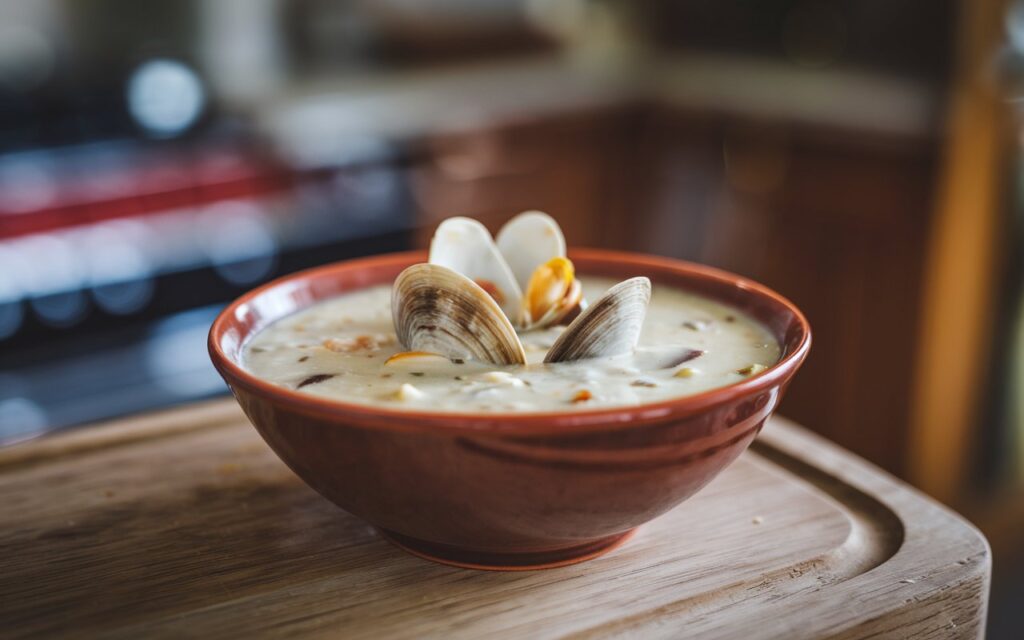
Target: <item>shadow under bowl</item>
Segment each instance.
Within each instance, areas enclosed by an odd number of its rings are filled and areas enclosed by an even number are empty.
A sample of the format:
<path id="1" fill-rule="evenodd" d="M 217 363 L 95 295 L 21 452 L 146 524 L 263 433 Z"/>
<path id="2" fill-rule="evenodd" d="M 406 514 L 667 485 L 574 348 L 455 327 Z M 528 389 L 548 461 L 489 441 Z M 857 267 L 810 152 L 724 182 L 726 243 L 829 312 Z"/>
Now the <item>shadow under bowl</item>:
<path id="1" fill-rule="evenodd" d="M 377 527 L 389 540 L 418 555 L 458 566 L 508 570 L 560 566 L 597 556 L 621 544 L 636 527 L 664 513 L 698 491 L 746 449 L 777 406 L 788 383 L 808 353 L 811 337 L 808 322 L 793 304 L 767 288 L 733 274 L 686 262 L 636 254 L 582 249 L 569 253 L 579 273 L 620 279 L 645 274 L 657 285 L 679 288 L 725 303 L 756 318 L 774 334 L 783 347 L 781 360 L 763 373 L 717 389 L 645 405 L 554 413 L 502 414 L 433 413 L 340 402 L 289 389 L 258 378 L 241 367 L 244 343 L 272 322 L 334 296 L 373 285 L 388 284 L 407 266 L 427 259 L 420 251 L 335 263 L 284 277 L 244 295 L 224 309 L 210 329 L 210 356 L 250 420 L 277 455 L 306 483 L 340 507 Z"/>

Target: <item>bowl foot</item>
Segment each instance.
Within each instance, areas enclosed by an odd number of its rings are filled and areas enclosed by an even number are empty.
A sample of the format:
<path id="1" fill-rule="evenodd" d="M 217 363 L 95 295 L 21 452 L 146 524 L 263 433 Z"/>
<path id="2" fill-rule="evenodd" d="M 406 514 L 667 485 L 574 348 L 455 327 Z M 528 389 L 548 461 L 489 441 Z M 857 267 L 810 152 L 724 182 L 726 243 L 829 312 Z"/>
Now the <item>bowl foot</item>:
<path id="1" fill-rule="evenodd" d="M 538 552 L 502 553 L 479 551 L 424 541 L 382 529 L 378 529 L 383 538 L 407 552 L 424 559 L 447 565 L 471 569 L 497 571 L 524 571 L 556 568 L 578 563 L 595 558 L 616 549 L 634 535 L 635 529 L 622 533 L 566 548 Z"/>

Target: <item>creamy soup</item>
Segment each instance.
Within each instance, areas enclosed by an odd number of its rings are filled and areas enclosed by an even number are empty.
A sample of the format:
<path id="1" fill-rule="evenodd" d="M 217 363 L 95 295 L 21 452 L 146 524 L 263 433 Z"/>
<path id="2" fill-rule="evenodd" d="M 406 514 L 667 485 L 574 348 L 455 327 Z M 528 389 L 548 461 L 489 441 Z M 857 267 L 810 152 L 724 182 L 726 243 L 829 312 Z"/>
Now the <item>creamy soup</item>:
<path id="1" fill-rule="evenodd" d="M 404 350 L 396 339 L 390 312 L 391 287 L 384 284 L 329 299 L 274 323 L 256 335 L 245 348 L 244 366 L 255 375 L 287 388 L 342 401 L 422 411 L 457 412 L 540 412 L 636 405 L 687 395 L 730 384 L 757 374 L 778 361 L 781 347 L 767 329 L 741 312 L 711 300 L 655 284 L 636 354 L 555 364 L 542 364 L 545 354 L 564 327 L 555 327 L 521 334 L 529 364 L 503 367 L 472 361 L 436 361 L 428 364 L 386 363 L 389 357 Z M 585 277 L 581 278 L 587 300 L 596 300 L 615 281 Z"/>

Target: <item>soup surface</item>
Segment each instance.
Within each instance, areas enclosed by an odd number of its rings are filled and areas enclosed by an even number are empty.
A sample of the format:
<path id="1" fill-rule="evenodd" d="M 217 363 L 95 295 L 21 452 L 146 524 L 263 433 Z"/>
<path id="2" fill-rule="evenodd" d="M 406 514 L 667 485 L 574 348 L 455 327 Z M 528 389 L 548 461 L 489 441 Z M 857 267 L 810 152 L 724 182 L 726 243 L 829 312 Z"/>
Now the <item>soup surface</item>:
<path id="1" fill-rule="evenodd" d="M 521 334 L 529 364 L 503 367 L 473 361 L 385 362 L 389 357 L 404 350 L 395 337 L 390 310 L 390 285 L 376 286 L 329 299 L 279 321 L 261 331 L 246 345 L 243 365 L 256 376 L 285 387 L 346 402 L 434 412 L 540 412 L 636 405 L 683 396 L 734 383 L 764 370 L 779 360 L 781 347 L 769 331 L 747 315 L 722 304 L 672 288 L 655 284 L 637 351 L 633 355 L 544 365 L 544 355 L 564 327 L 555 327 Z M 581 278 L 587 300 L 596 300 L 615 281 L 585 276 Z"/>

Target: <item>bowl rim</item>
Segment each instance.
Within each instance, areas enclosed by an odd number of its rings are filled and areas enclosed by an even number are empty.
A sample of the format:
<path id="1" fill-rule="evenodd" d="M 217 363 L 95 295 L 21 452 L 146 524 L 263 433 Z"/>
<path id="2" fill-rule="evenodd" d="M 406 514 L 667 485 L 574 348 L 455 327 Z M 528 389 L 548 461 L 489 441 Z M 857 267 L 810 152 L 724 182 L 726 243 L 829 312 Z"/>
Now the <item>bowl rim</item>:
<path id="1" fill-rule="evenodd" d="M 645 404 L 559 411 L 503 413 L 479 413 L 387 408 L 383 406 L 354 403 L 289 389 L 258 377 L 248 371 L 224 352 L 220 342 L 240 307 L 271 290 L 300 280 L 323 277 L 335 272 L 412 264 L 426 260 L 426 252 L 417 250 L 344 260 L 288 274 L 248 291 L 227 305 L 214 320 L 208 335 L 208 350 L 213 364 L 235 394 L 237 386 L 304 415 L 340 422 L 393 430 L 435 431 L 479 435 L 483 433 L 535 435 L 571 433 L 595 428 L 620 429 L 687 416 L 784 384 L 805 359 L 811 345 L 811 328 L 803 313 L 789 300 L 768 287 L 747 278 L 719 269 L 687 261 L 639 253 L 587 248 L 569 250 L 569 256 L 585 262 L 609 263 L 706 279 L 762 297 L 784 307 L 793 315 L 800 334 L 797 346 L 765 371 L 722 387 Z M 259 331 L 262 327 L 242 337 L 239 350 Z"/>

